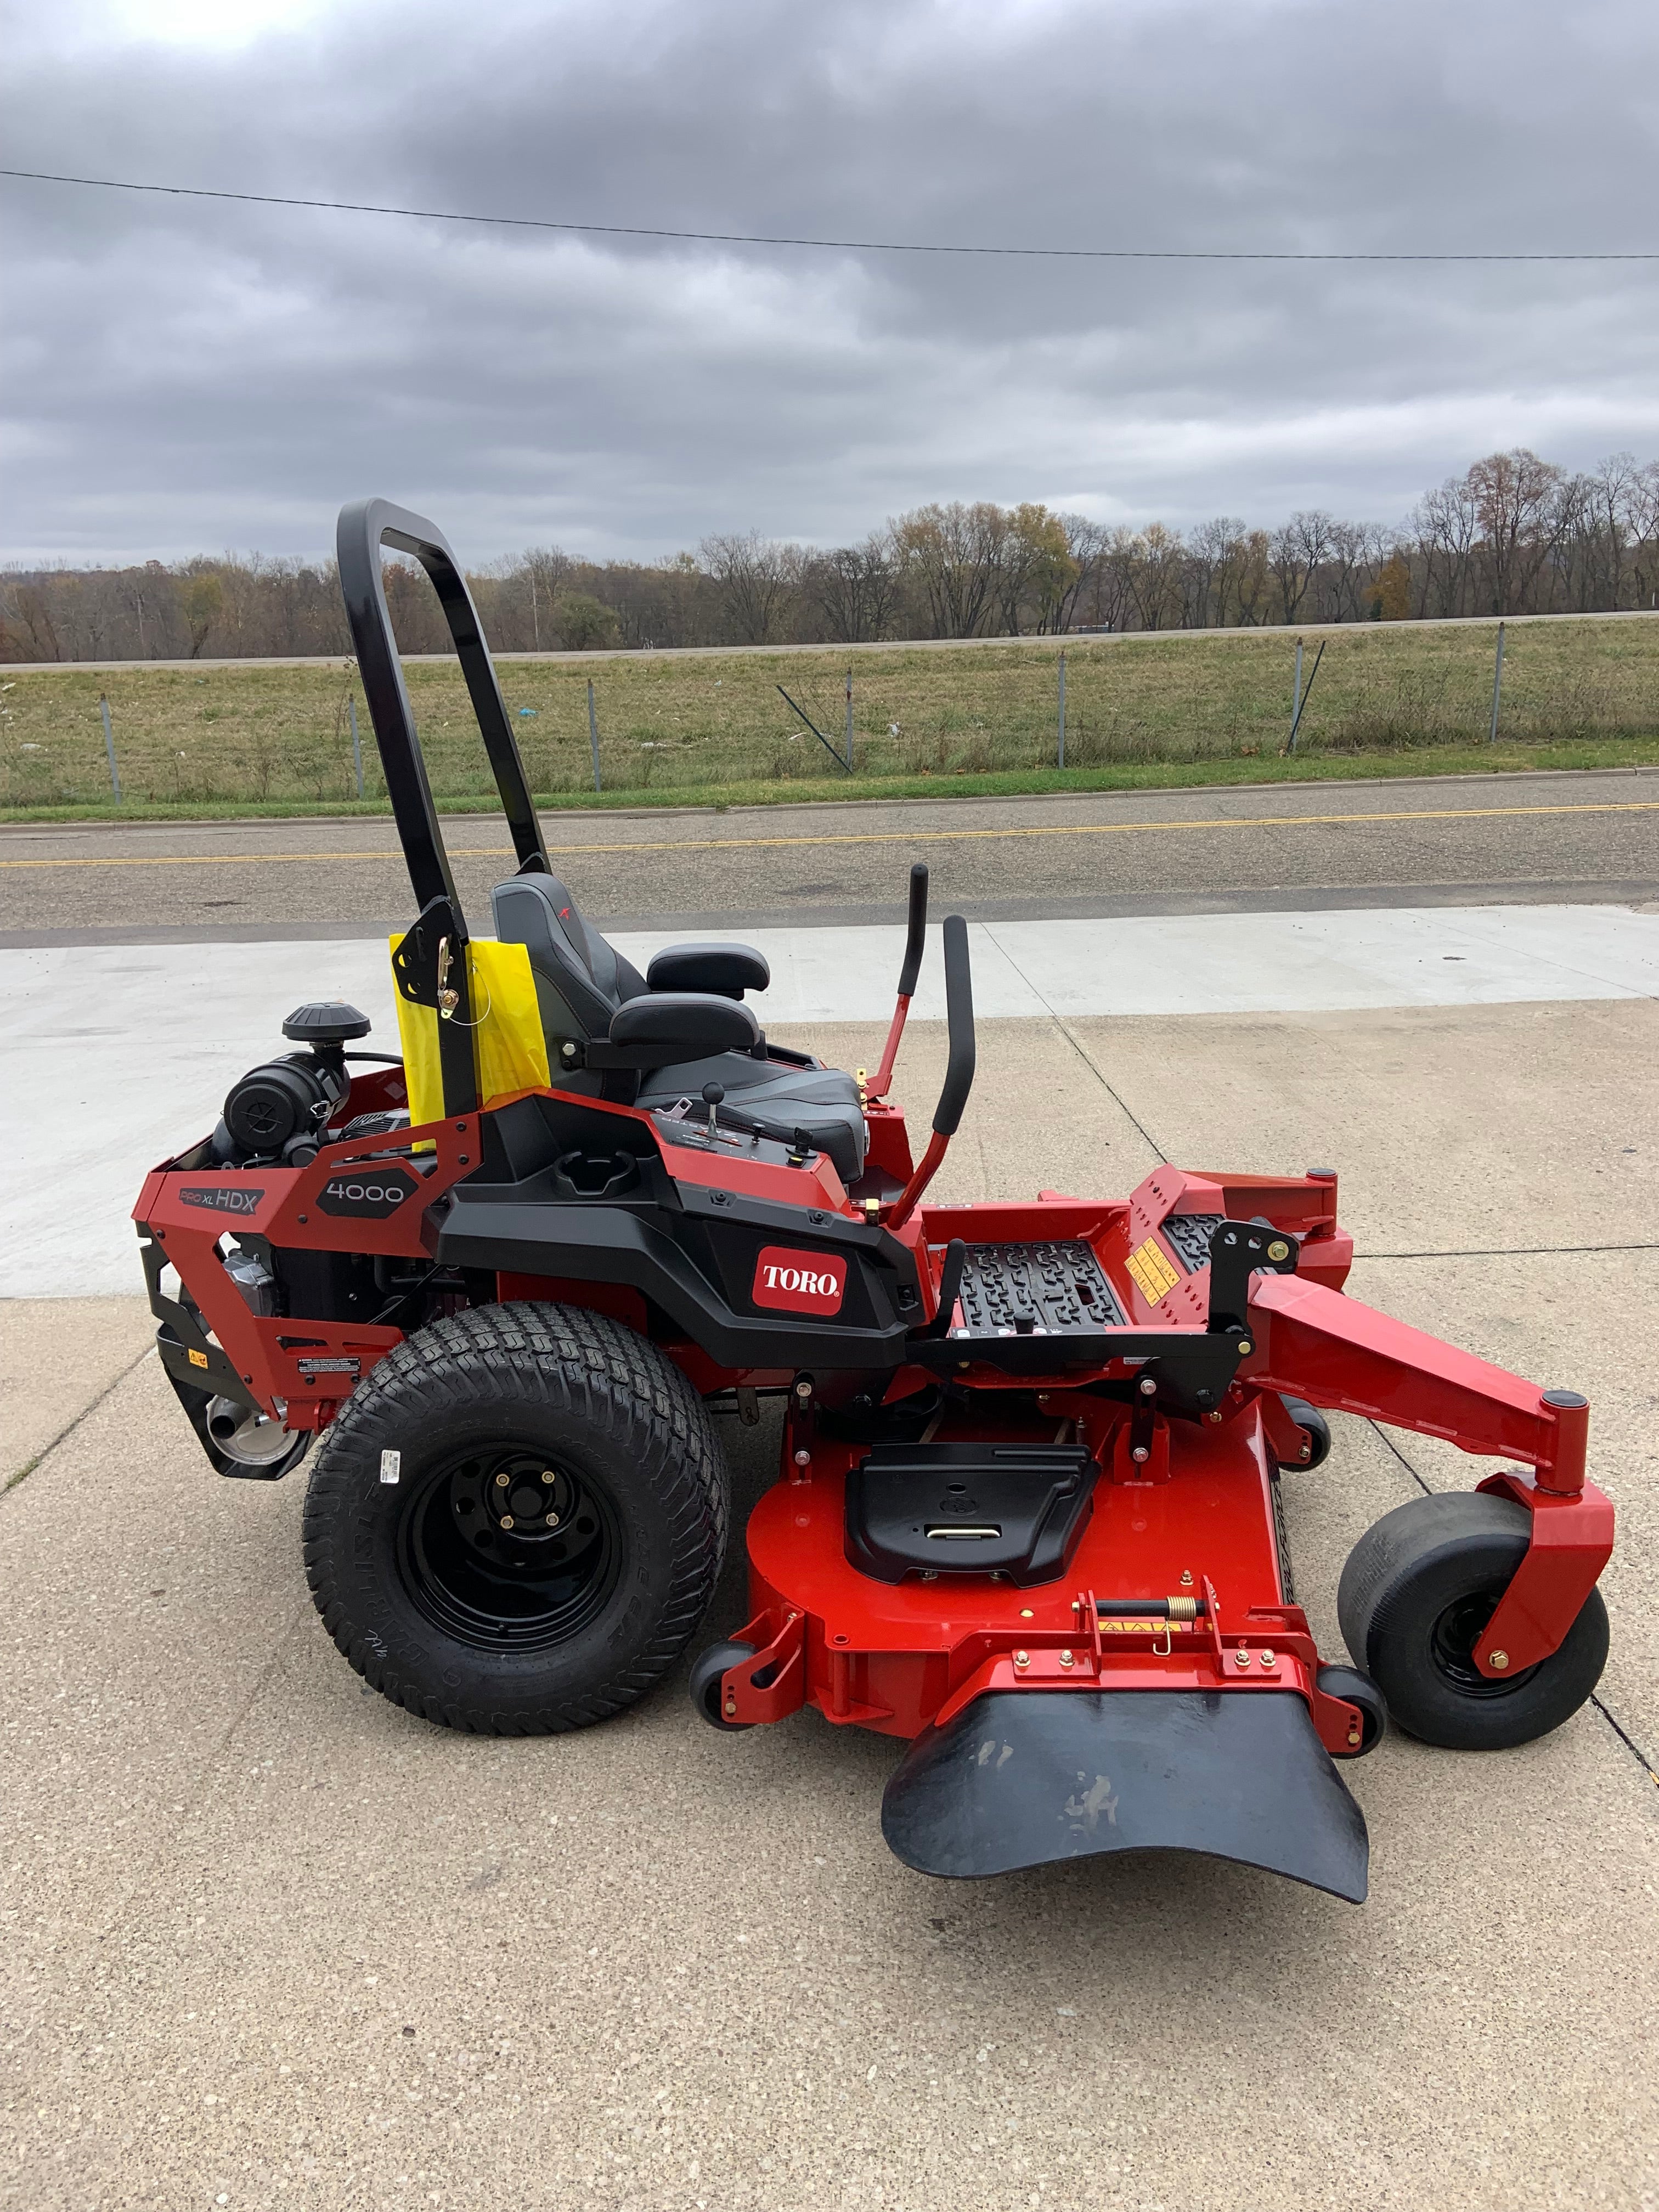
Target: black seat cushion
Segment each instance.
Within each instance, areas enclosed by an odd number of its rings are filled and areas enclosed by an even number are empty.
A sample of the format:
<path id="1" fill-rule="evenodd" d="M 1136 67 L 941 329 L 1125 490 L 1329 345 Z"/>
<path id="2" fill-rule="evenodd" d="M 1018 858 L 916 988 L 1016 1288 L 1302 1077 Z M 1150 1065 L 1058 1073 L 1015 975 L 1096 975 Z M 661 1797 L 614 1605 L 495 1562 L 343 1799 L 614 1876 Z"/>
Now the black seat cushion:
<path id="1" fill-rule="evenodd" d="M 491 906 L 501 941 L 524 945 L 528 954 L 552 1067 L 560 1066 L 560 1047 L 568 1039 L 584 1043 L 609 1037 L 611 1018 L 620 1005 L 647 991 L 646 981 L 583 917 L 565 884 L 549 874 L 516 875 L 495 889 Z M 863 1171 L 867 1136 L 855 1080 L 850 1074 L 815 1062 L 803 1066 L 729 1052 L 649 1072 L 642 1078 L 637 1103 L 649 1110 L 690 1097 L 697 1120 L 707 1116 L 701 1096 L 705 1085 L 719 1082 L 727 1095 L 720 1114 L 727 1123 L 789 1143 L 799 1130 L 830 1158 L 845 1183 L 854 1182 Z"/>
<path id="2" fill-rule="evenodd" d="M 655 1070 L 643 1079 L 637 1103 L 643 1108 L 660 1109 L 688 1097 L 692 1103 L 692 1116 L 700 1121 L 707 1118 L 702 1095 L 705 1085 L 720 1083 L 727 1095 L 718 1109 L 720 1123 L 789 1143 L 799 1130 L 831 1160 L 844 1183 L 852 1184 L 863 1172 L 867 1133 L 855 1079 L 847 1072 L 818 1065 L 805 1068 L 727 1053 Z"/>

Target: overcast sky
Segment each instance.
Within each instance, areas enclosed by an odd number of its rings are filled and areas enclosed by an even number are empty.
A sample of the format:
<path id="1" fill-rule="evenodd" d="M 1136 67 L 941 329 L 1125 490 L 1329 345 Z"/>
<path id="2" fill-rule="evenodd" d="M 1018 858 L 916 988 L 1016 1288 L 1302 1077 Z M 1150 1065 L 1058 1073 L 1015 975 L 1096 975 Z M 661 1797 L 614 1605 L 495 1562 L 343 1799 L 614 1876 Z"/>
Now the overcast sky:
<path id="1" fill-rule="evenodd" d="M 1394 522 L 1426 488 L 1496 446 L 1523 443 L 1575 467 L 1621 448 L 1659 455 L 1659 266 L 1458 268 L 1070 264 L 625 242 L 178 200 L 0 179 L 0 558 L 128 559 L 230 549 L 321 553 L 343 499 L 375 491 L 433 513 L 470 564 L 532 544 L 651 557 L 727 529 L 840 543 L 927 499 L 1037 499 L 1108 520 L 1190 522 L 1220 512 L 1270 524 L 1300 506 Z M 1658 247 L 1659 9 L 1642 0 L 1397 0 L 1361 10 L 1335 0 L 986 0 L 981 5 L 784 0 L 12 0 L 1 11 L 9 166 L 188 185 L 672 228 L 1000 244 L 1408 251 L 1635 250 Z"/>

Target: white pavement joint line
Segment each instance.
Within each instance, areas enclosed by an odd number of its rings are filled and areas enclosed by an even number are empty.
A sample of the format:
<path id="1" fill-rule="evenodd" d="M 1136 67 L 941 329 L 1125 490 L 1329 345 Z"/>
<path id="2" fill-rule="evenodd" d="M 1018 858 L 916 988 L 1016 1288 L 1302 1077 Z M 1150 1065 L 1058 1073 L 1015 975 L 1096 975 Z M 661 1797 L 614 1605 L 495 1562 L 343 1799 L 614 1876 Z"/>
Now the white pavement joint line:
<path id="1" fill-rule="evenodd" d="M 1024 971 L 1014 953 L 1003 945 L 996 924 L 981 925 L 981 933 L 994 944 L 1045 1007 L 1063 1036 L 1138 1133 L 1160 1163 L 1168 1164 L 1168 1155 L 1109 1079 L 1036 981 Z"/>
<path id="2" fill-rule="evenodd" d="M 153 1343 L 148 1344 L 112 1381 L 31 1459 L 0 1484 L 0 1498 L 3 1498 L 33 1473 L 155 1350 Z"/>
<path id="3" fill-rule="evenodd" d="M 1058 1028 L 1073 1048 L 1089 1067 L 1099 1083 L 1141 1137 L 1160 1164 L 1168 1164 L 1170 1157 L 1103 1073 L 1097 1062 L 1063 1018 L 1056 1014 L 1054 1018 Z"/>
<path id="4" fill-rule="evenodd" d="M 1659 1790 L 1659 1771 L 1656 1771 L 1655 1764 L 1631 1735 L 1598 1693 L 1592 1693 L 1589 1702 L 1596 1710 L 1642 1768 L 1649 1781 Z"/>

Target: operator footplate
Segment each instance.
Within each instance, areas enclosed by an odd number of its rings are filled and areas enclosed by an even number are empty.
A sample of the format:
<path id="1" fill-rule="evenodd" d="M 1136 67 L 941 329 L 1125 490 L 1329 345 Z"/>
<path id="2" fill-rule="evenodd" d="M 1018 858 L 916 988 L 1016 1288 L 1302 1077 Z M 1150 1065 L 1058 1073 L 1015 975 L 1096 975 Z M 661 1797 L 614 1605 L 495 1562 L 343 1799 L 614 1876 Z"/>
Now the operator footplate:
<path id="1" fill-rule="evenodd" d="M 1064 1573 L 1091 1513 L 1097 1464 L 1085 1448 L 1075 1445 L 967 1442 L 878 1445 L 845 1479 L 846 1556 L 860 1573 L 891 1584 L 916 1574 L 996 1574 L 1022 1587 L 1052 1581 Z"/>
<path id="2" fill-rule="evenodd" d="M 1126 1325 L 1127 1317 L 1091 1246 L 1080 1241 L 973 1245 L 968 1248 L 959 1294 L 963 1327 L 952 1328 L 952 1336 L 1012 1336 L 1095 1333 L 1104 1328 Z"/>

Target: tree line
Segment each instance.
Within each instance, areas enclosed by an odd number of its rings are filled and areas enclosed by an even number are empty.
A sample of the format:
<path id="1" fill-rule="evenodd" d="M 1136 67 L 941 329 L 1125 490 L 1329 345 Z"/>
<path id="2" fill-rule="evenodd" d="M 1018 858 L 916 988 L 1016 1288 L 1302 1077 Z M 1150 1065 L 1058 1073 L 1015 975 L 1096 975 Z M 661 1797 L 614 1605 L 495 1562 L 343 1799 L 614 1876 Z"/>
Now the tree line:
<path id="1" fill-rule="evenodd" d="M 1190 529 L 1113 527 L 1035 503 L 933 502 L 890 520 L 857 544 L 824 550 L 753 533 L 715 536 L 659 562 L 595 562 L 545 547 L 499 561 L 469 577 L 491 644 L 504 653 L 1126 632 L 1635 609 L 1659 606 L 1659 464 L 1615 454 L 1589 472 L 1571 472 L 1520 448 L 1488 456 L 1425 496 L 1400 526 L 1347 523 L 1322 510 L 1301 510 L 1273 531 L 1223 516 Z M 332 564 L 252 556 L 117 568 L 12 568 L 0 573 L 0 660 L 14 662 L 347 655 L 351 650 Z M 404 652 L 443 652 L 449 642 L 434 599 L 413 565 L 389 562 L 386 576 L 395 628 Z"/>

